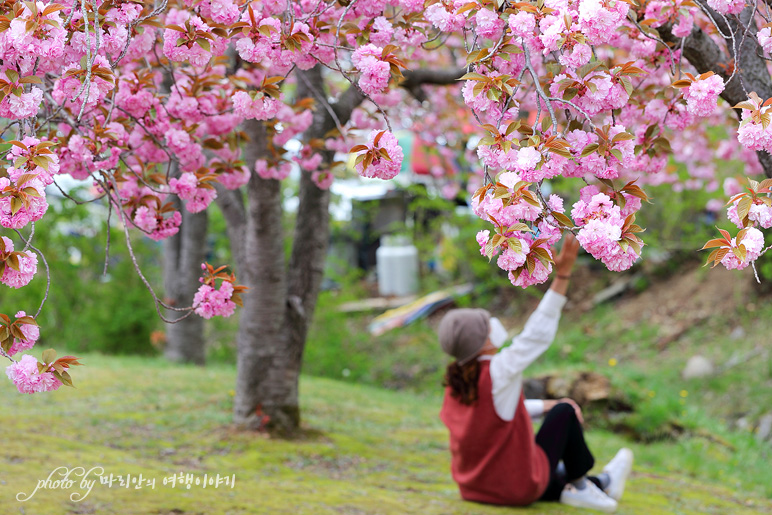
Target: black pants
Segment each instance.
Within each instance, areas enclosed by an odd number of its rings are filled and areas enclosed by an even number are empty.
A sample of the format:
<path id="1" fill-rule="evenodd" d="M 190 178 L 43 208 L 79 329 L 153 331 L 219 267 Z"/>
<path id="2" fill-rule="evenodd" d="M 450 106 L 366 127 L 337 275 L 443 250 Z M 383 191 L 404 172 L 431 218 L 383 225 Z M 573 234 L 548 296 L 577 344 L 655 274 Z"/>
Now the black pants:
<path id="1" fill-rule="evenodd" d="M 571 405 L 566 403 L 559 403 L 550 410 L 546 415 L 543 423 L 535 438 L 536 442 L 546 453 L 550 467 L 550 482 L 541 500 L 550 501 L 557 501 L 566 484 L 585 475 L 594 465 L 594 459 L 585 442 L 582 428 Z M 558 473 L 558 464 L 562 459 L 565 469 L 565 475 Z M 600 482 L 594 477 L 587 478 L 600 487 Z"/>

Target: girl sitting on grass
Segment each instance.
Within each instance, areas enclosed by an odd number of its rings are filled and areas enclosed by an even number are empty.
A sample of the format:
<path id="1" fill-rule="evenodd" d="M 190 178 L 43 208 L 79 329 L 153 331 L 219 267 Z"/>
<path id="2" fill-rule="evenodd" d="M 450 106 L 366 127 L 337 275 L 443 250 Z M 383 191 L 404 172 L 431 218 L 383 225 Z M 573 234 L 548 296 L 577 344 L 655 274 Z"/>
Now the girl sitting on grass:
<path id="1" fill-rule="evenodd" d="M 501 505 L 524 506 L 539 500 L 559 501 L 568 505 L 610 512 L 615 511 L 632 465 L 633 455 L 629 449 L 622 448 L 597 477 L 587 476 L 595 461 L 584 440 L 581 409 L 570 398 L 558 401 L 524 400 L 522 384 L 524 370 L 544 352 L 554 340 L 570 277 L 580 245 L 572 235 L 568 235 L 555 262 L 557 276 L 536 310 L 529 318 L 522 333 L 514 338 L 510 346 L 499 352 L 508 335 L 500 322 L 483 309 L 457 309 L 449 312 L 438 327 L 441 348 L 456 360 L 447 367 L 444 384 L 446 388 L 440 417 L 450 431 L 451 471 L 464 500 Z M 531 417 L 545 415 L 544 422 L 534 439 Z"/>

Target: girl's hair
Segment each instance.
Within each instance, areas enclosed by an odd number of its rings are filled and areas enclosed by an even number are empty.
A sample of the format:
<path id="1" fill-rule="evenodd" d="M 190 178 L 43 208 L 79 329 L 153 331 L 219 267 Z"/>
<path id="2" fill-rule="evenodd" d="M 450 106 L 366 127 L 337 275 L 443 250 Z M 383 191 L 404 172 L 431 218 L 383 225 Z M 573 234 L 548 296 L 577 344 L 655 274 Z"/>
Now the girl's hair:
<path id="1" fill-rule="evenodd" d="M 462 404 L 469 405 L 473 404 L 478 398 L 478 381 L 480 370 L 479 360 L 474 359 L 467 363 L 461 366 L 457 361 L 450 363 L 447 367 L 443 382 L 443 387 L 450 387 L 451 392 L 451 396 L 459 400 Z"/>

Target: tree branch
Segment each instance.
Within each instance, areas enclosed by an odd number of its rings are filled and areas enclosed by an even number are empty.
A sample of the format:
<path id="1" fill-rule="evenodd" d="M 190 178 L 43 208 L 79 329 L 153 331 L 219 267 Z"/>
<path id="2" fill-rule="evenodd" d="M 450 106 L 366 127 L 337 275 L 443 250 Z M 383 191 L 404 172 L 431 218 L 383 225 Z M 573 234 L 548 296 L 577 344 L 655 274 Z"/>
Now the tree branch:
<path id="1" fill-rule="evenodd" d="M 741 24 L 733 19 L 728 19 L 729 26 L 722 22 L 718 22 L 725 33 L 728 47 L 731 52 L 733 41 L 742 41 L 736 63 L 699 27 L 695 26 L 689 36 L 683 42 L 683 56 L 701 73 L 712 71 L 720 76 L 726 82 L 731 76 L 732 65 L 739 67 L 740 80 L 729 81 L 720 96 L 731 106 L 748 99 L 746 91 L 754 91 L 762 98 L 772 98 L 772 78 L 768 70 L 766 61 L 761 57 L 762 53 L 755 36 L 757 27 L 749 7 L 740 14 Z M 672 25 L 665 25 L 657 29 L 661 37 L 666 43 L 681 44 L 681 39 L 672 34 Z M 772 177 L 772 156 L 764 151 L 756 153 L 767 177 Z M 747 26 L 750 37 L 743 37 Z M 736 116 L 741 117 L 741 111 L 736 109 Z M 749 24 L 744 27 L 742 23 Z"/>
<path id="2" fill-rule="evenodd" d="M 410 92 L 413 97 L 420 102 L 427 100 L 427 97 L 421 86 L 426 84 L 437 85 L 448 85 L 456 83 L 467 71 L 463 68 L 447 70 L 423 69 L 411 70 L 404 72 L 404 80 L 398 85 Z"/>

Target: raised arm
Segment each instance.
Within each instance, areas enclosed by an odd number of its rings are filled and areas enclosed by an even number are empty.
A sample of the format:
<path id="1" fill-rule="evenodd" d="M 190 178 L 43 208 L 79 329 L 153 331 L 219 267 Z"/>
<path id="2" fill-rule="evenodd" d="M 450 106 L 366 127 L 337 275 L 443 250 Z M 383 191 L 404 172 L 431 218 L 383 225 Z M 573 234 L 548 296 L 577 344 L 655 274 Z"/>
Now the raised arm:
<path id="1" fill-rule="evenodd" d="M 564 241 L 561 251 L 555 259 L 555 267 L 557 274 L 549 290 L 544 297 L 537 308 L 527 321 L 522 332 L 514 338 L 511 345 L 496 355 L 491 364 L 491 373 L 503 381 L 516 378 L 549 347 L 555 337 L 562 309 L 566 301 L 565 295 L 572 270 L 575 262 L 579 247 L 579 242 L 569 233 Z"/>
<path id="2" fill-rule="evenodd" d="M 565 238 L 562 249 L 555 259 L 556 278 L 552 282 L 550 289 L 555 292 L 565 296 L 572 271 L 575 263 L 579 248 L 579 242 L 570 232 Z"/>

